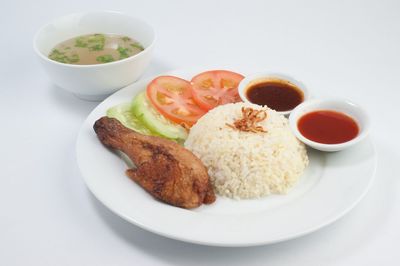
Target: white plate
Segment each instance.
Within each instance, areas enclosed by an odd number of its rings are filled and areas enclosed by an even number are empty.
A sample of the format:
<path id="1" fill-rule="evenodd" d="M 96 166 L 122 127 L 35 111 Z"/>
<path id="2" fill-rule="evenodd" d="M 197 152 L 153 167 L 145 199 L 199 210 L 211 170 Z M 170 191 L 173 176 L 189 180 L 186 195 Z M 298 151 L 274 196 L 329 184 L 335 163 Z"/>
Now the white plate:
<path id="1" fill-rule="evenodd" d="M 99 105 L 88 117 L 81 128 L 77 142 L 77 158 L 81 172 L 88 187 L 98 200 L 122 218 L 144 229 L 173 239 L 206 245 L 225 246 L 252 246 L 273 243 L 298 237 L 317 230 L 335 221 L 349 211 L 361 200 L 371 185 L 376 167 L 376 153 L 369 138 L 350 149 L 335 153 L 326 153 L 309 150 L 310 164 L 297 185 L 286 195 L 274 195 L 260 199 L 239 201 L 218 197 L 214 204 L 202 206 L 193 210 L 187 210 L 171 206 L 156 200 L 135 183 L 125 176 L 126 165 L 122 159 L 101 144 L 92 128 L 95 121 L 104 115 L 108 108 L 117 104 L 130 101 L 138 92 L 144 90 L 149 80 L 144 80 L 131 85 L 113 94 Z M 176 71 L 172 74 L 188 79 L 199 72 L 187 71 Z"/>

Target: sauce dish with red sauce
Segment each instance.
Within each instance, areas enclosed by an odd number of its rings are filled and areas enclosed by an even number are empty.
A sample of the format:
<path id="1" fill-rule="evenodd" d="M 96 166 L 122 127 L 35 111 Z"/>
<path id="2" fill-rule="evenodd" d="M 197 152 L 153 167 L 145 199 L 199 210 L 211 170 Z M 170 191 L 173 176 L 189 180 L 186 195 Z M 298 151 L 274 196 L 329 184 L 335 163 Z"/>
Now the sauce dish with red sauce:
<path id="1" fill-rule="evenodd" d="M 368 115 L 364 109 L 357 105 L 347 100 L 312 100 L 301 103 L 291 113 L 289 119 L 289 123 L 292 130 L 297 138 L 307 145 L 315 149 L 328 152 L 339 151 L 350 147 L 359 142 L 367 136 L 370 126 L 370 120 Z"/>

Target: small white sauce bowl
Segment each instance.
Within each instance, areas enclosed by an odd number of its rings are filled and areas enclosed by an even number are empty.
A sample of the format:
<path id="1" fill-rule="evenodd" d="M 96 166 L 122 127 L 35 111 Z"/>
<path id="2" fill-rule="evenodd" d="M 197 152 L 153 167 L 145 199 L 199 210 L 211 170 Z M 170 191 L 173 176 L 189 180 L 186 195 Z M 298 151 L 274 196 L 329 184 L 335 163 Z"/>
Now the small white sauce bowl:
<path id="1" fill-rule="evenodd" d="M 246 93 L 248 89 L 251 85 L 257 84 L 265 80 L 281 80 L 286 81 L 292 84 L 300 90 L 302 91 L 304 97 L 303 102 L 308 100 L 310 97 L 309 92 L 306 86 L 301 82 L 297 80 L 292 77 L 285 74 L 273 72 L 261 72 L 247 76 L 239 83 L 238 90 L 239 95 L 243 102 L 252 103 L 247 97 Z M 286 111 L 277 111 L 279 114 L 286 115 L 290 114 L 292 110 Z"/>
<path id="2" fill-rule="evenodd" d="M 150 62 L 154 44 L 156 37 L 153 28 L 148 24 L 141 20 L 119 12 L 109 11 L 97 11 L 72 14 L 64 16 L 42 27 L 37 33 L 34 38 L 34 50 L 38 56 L 41 63 L 52 81 L 58 86 L 66 90 L 71 92 L 80 98 L 97 101 L 103 99 L 110 94 L 125 86 L 136 81 L 143 73 Z M 109 63 L 93 65 L 81 65 L 65 64 L 49 59 L 48 55 L 56 45 L 68 39 L 79 36 L 94 33 L 115 34 L 128 36 L 140 42 L 145 47 L 144 51 L 125 59 Z"/>
<path id="3" fill-rule="evenodd" d="M 289 124 L 293 132 L 298 139 L 307 145 L 317 150 L 329 152 L 339 151 L 351 147 L 365 138 L 369 132 L 370 126 L 370 120 L 368 115 L 364 109 L 350 101 L 346 100 L 333 99 L 331 100 L 312 100 L 304 102 L 293 109 L 289 117 Z M 359 128 L 359 134 L 353 139 L 344 143 L 334 144 L 325 144 L 316 142 L 308 139 L 302 135 L 298 128 L 298 122 L 301 117 L 306 114 L 318 110 L 329 110 L 343 113 L 354 119 Z"/>

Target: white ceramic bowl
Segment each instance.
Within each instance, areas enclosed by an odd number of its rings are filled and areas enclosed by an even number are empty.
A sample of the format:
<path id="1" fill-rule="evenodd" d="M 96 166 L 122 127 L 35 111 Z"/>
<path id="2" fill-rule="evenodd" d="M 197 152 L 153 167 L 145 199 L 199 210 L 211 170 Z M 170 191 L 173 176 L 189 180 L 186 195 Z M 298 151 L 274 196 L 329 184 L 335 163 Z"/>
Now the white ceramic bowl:
<path id="1" fill-rule="evenodd" d="M 370 120 L 368 115 L 364 109 L 357 105 L 347 100 L 332 99 L 334 100 L 312 100 L 304 102 L 291 111 L 289 119 L 290 126 L 296 137 L 305 144 L 315 149 L 328 152 L 339 151 L 351 147 L 366 137 L 370 128 Z M 308 139 L 301 134 L 298 128 L 298 121 L 304 114 L 318 110 L 329 110 L 341 112 L 353 118 L 359 126 L 359 133 L 353 140 L 338 144 L 323 144 Z"/>
<path id="2" fill-rule="evenodd" d="M 253 74 L 245 77 L 240 83 L 238 87 L 238 92 L 240 97 L 244 102 L 251 103 L 248 99 L 246 95 L 247 90 L 251 84 L 256 84 L 258 81 L 271 79 L 275 79 L 287 81 L 294 85 L 303 92 L 304 100 L 302 101 L 307 101 L 310 97 L 309 92 L 307 88 L 303 83 L 288 75 L 280 73 L 272 72 L 258 72 L 260 73 Z M 278 113 L 285 115 L 289 115 L 292 110 L 287 110 L 289 111 L 279 111 Z"/>
<path id="3" fill-rule="evenodd" d="M 37 33 L 34 39 L 34 49 L 51 80 L 58 86 L 66 90 L 71 92 L 81 98 L 89 100 L 102 100 L 108 95 L 125 86 L 137 80 L 144 72 L 150 61 L 155 39 L 155 33 L 152 27 L 142 20 L 132 17 L 122 13 L 110 11 L 94 11 L 96 12 L 77 13 L 64 16 L 42 27 Z M 48 55 L 52 49 L 59 43 L 71 38 L 78 36 L 93 33 L 103 33 L 116 34 L 128 36 L 138 41 L 144 46 L 145 50 L 131 57 L 118 61 L 103 64 L 93 65 L 76 65 L 60 63 L 49 59 Z"/>

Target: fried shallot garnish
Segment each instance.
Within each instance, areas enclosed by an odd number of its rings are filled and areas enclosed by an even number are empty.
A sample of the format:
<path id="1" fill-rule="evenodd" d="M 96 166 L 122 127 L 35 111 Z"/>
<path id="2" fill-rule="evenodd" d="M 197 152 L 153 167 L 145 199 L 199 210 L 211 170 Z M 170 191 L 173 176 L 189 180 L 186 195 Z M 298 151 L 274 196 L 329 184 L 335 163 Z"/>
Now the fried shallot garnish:
<path id="1" fill-rule="evenodd" d="M 261 126 L 257 126 L 256 124 L 266 119 L 267 117 L 267 112 L 264 110 L 256 110 L 252 108 L 248 108 L 242 107 L 242 113 L 243 117 L 242 118 L 235 121 L 234 121 L 233 125 L 226 123 L 226 125 L 236 130 L 247 132 L 251 132 L 255 133 L 262 132 L 268 132 Z"/>

